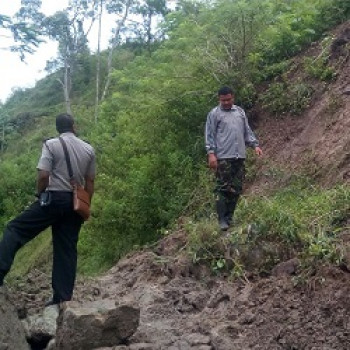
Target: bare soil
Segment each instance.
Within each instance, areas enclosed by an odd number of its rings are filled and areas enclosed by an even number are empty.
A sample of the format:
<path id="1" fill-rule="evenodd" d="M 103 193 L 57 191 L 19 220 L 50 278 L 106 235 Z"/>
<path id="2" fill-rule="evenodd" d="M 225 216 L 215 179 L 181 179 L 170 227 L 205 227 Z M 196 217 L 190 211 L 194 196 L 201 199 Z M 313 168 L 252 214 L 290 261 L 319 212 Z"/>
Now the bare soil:
<path id="1" fill-rule="evenodd" d="M 287 268 L 265 278 L 257 277 L 245 280 L 230 281 L 228 278 L 215 276 L 207 267 L 193 264 L 184 253 L 188 237 L 180 231 L 162 239 L 155 248 L 133 253 L 121 260 L 103 276 L 95 279 L 78 280 L 74 300 L 83 303 L 87 301 L 108 298 L 118 302 L 127 300 L 141 307 L 141 321 L 138 330 L 128 343 L 151 343 L 154 349 L 202 349 L 188 340 L 195 334 L 197 340 L 200 334 L 209 339 L 203 349 L 234 350 L 258 349 L 263 350 L 285 349 L 324 350 L 350 350 L 350 273 L 334 266 L 321 266 L 313 268 L 307 275 L 295 273 Z M 13 300 L 19 309 L 28 308 L 30 312 L 40 312 L 48 292 L 44 289 L 38 289 L 35 295 L 25 292 L 22 288 L 21 295 L 12 294 Z M 37 282 L 48 287 L 49 276 L 33 271 L 31 277 L 32 281 L 26 283 L 28 290 L 33 289 Z"/>

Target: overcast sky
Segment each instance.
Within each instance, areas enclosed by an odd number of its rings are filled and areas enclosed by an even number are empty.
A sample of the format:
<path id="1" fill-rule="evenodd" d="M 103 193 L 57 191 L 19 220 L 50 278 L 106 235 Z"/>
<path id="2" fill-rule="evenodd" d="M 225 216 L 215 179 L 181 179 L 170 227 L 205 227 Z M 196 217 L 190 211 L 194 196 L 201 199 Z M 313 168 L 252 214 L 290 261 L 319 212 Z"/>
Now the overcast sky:
<path id="1" fill-rule="evenodd" d="M 6 50 L 1 49 L 0 54 L 0 99 L 3 103 L 14 88 L 19 87 L 23 88 L 35 86 L 35 82 L 42 78 L 47 74 L 44 70 L 47 60 L 56 56 L 57 50 L 57 44 L 52 42 L 42 44 L 33 55 L 26 55 L 25 63 L 21 62 L 18 54 L 12 53 Z M 66 8 L 69 0 L 42 0 L 42 11 L 47 15 L 51 15 L 57 11 Z M 21 0 L 1 0 L 0 7 L 0 13 L 11 16 L 19 9 Z M 103 34 L 105 45 L 107 45 L 110 31 L 110 27 L 105 26 L 105 31 Z M 5 38 L 0 37 L 0 49 L 9 45 Z M 97 42 L 97 26 L 96 24 L 95 36 Z M 90 48 L 93 50 L 96 48 L 92 47 Z M 89 38 L 91 42 L 93 39 Z"/>

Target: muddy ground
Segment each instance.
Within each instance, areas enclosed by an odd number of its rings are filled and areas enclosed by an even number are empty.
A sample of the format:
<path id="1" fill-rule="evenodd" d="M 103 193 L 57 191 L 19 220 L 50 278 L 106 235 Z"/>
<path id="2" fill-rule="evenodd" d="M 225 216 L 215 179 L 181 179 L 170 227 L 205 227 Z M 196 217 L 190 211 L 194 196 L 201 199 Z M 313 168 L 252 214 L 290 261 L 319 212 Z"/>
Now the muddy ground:
<path id="1" fill-rule="evenodd" d="M 193 334 L 208 336 L 211 349 L 224 350 L 273 349 L 316 350 L 350 350 L 350 273 L 335 266 L 319 266 L 305 274 L 283 266 L 270 276 L 262 277 L 254 277 L 232 281 L 227 277 L 216 277 L 207 267 L 192 264 L 188 258 L 178 252 L 186 246 L 186 234 L 180 232 L 167 237 L 151 250 L 146 250 L 132 254 L 126 257 L 104 275 L 95 279 L 78 280 L 74 300 L 82 302 L 104 298 L 120 301 L 127 300 L 141 306 L 141 321 L 138 330 L 130 340 L 130 343 L 148 343 L 155 344 L 155 349 L 191 349 L 185 341 Z M 36 270 L 20 286 L 21 291 L 12 288 L 11 298 L 20 312 L 38 313 L 43 309 L 43 302 L 49 295 L 49 276 Z"/>

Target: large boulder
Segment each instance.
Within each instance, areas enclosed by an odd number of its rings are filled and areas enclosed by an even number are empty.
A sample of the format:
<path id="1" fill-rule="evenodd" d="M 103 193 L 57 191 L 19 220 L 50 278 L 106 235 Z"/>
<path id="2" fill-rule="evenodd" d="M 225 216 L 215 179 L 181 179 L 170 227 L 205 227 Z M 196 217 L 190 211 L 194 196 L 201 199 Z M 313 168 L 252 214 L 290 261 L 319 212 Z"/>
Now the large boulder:
<path id="1" fill-rule="evenodd" d="M 28 350 L 30 349 L 29 345 L 26 340 L 24 330 L 21 322 L 18 317 L 17 313 L 14 307 L 10 302 L 6 294 L 5 287 L 1 286 L 0 289 L 0 350 L 10 350 L 14 349 L 19 350 Z"/>
<path id="2" fill-rule="evenodd" d="M 67 303 L 62 309 L 57 321 L 56 346 L 56 350 L 89 350 L 101 347 L 110 347 L 125 343 L 126 340 L 135 333 L 139 325 L 140 317 L 140 308 L 129 304 L 116 305 L 114 301 L 110 299 L 93 302 L 80 306 L 73 303 Z"/>

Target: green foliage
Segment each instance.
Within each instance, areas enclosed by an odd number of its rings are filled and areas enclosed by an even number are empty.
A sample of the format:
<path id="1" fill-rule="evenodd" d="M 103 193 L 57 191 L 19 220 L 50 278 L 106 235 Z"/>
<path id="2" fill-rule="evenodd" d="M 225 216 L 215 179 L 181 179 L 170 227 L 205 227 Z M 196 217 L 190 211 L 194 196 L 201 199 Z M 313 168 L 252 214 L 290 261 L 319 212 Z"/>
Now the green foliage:
<path id="1" fill-rule="evenodd" d="M 308 85 L 300 81 L 295 83 L 289 84 L 285 81 L 280 82 L 272 83 L 267 91 L 260 98 L 263 105 L 269 112 L 275 114 L 275 115 L 288 113 L 293 114 L 299 115 L 309 104 L 313 92 L 311 86 Z"/>
<path id="2" fill-rule="evenodd" d="M 312 0 L 308 1 L 300 0 L 296 0 L 291 2 L 280 1 L 276 1 L 274 5 L 269 1 L 270 14 L 275 18 L 270 18 L 271 22 L 261 34 L 259 38 L 258 52 L 262 52 L 262 55 L 267 62 L 272 63 L 279 62 L 284 59 L 294 55 L 307 45 L 321 36 L 324 31 L 349 18 L 350 6 L 347 2 L 336 0 Z"/>
<path id="3" fill-rule="evenodd" d="M 40 29 L 41 22 L 43 15 L 39 10 L 41 5 L 41 1 L 35 0 L 28 1 L 26 0 L 21 1 L 21 6 L 18 12 L 14 14 L 11 18 L 0 13 L 0 30 L 6 34 L 1 36 L 7 37 L 10 35 L 14 40 L 14 44 L 9 47 L 8 49 L 13 52 L 17 52 L 20 56 L 21 60 L 24 60 L 25 56 L 34 52 L 40 43 L 43 41 L 41 37 L 42 33 Z"/>
<path id="4" fill-rule="evenodd" d="M 11 270 L 7 278 L 7 282 L 11 283 L 13 281 L 18 277 L 22 277 L 26 275 L 34 268 L 38 268 L 45 271 L 51 272 L 52 260 L 52 244 L 51 233 L 49 229 L 38 236 L 26 245 L 20 250 L 16 256 L 15 261 Z"/>
<path id="5" fill-rule="evenodd" d="M 10 135 L 9 144 L 5 152 L 0 159 L 0 175 L 2 182 L 0 189 L 0 230 L 10 218 L 16 215 L 34 200 L 35 187 L 36 183 L 36 168 L 42 145 L 42 141 L 46 138 L 51 137 L 55 135 L 54 128 L 51 118 L 43 119 L 34 119 L 30 122 L 38 128 L 35 131 L 29 128 L 26 123 L 27 130 L 21 130 L 22 134 Z"/>
<path id="6" fill-rule="evenodd" d="M 290 67 L 290 62 L 287 58 L 287 60 L 280 61 L 282 62 L 273 63 L 264 67 L 261 67 L 261 62 L 262 58 L 261 54 L 257 53 L 253 53 L 249 58 L 253 67 L 255 67 L 256 71 L 254 74 L 254 78 L 256 82 L 265 81 L 270 81 L 277 77 L 278 77 L 282 75 L 287 72 Z"/>
<path id="7" fill-rule="evenodd" d="M 319 59 L 305 58 L 305 69 L 308 74 L 312 77 L 316 78 L 322 81 L 330 81 L 334 79 L 335 79 L 336 75 L 335 70 L 333 67 L 327 66 L 327 60 L 325 59 Z"/>
<path id="8" fill-rule="evenodd" d="M 293 244 L 297 247 L 301 245 L 305 250 L 310 252 L 315 244 L 320 247 L 326 240 L 330 245 L 335 234 L 339 231 L 339 227 L 349 215 L 349 189 L 345 186 L 341 186 L 325 191 L 308 183 L 298 182 L 277 193 L 272 198 L 257 198 L 250 202 L 243 202 L 237 213 L 238 221 L 253 222 L 256 228 L 256 234 L 258 239 L 272 237 Z M 318 258 L 323 258 L 327 256 L 324 255 L 317 255 Z M 333 245 L 333 253 L 336 246 Z"/>
<path id="9" fill-rule="evenodd" d="M 213 214 L 209 219 L 205 219 L 198 221 L 193 221 L 189 220 L 184 226 L 189 235 L 188 244 L 188 252 L 192 259 L 193 263 L 209 263 L 213 269 L 215 271 L 223 269 L 225 265 L 224 260 L 224 250 L 220 240 L 220 232 Z"/>
<path id="10" fill-rule="evenodd" d="M 317 261 L 338 263 L 342 260 L 337 247 L 338 234 L 346 229 L 345 225 L 350 216 L 350 192 L 348 186 L 339 186 L 333 189 L 325 190 L 312 185 L 303 178 L 297 178 L 291 184 L 268 198 L 264 197 L 251 197 L 242 199 L 237 210 L 235 227 L 229 233 L 224 235 L 218 231 L 218 227 L 215 216 L 198 221 L 187 221 L 184 227 L 189 233 L 188 252 L 195 263 L 204 263 L 212 267 L 213 272 L 221 271 L 229 274 L 233 277 L 243 277 L 248 271 L 257 273 L 269 272 L 276 263 L 292 257 L 298 257 L 304 261 L 313 262 Z"/>
<path id="11" fill-rule="evenodd" d="M 305 70 L 311 77 L 316 78 L 322 81 L 330 81 L 335 79 L 336 75 L 335 68 L 329 65 L 328 61 L 329 59 L 329 50 L 331 39 L 329 36 L 322 41 L 322 50 L 320 55 L 315 58 L 311 57 L 306 57 L 304 61 Z"/>

